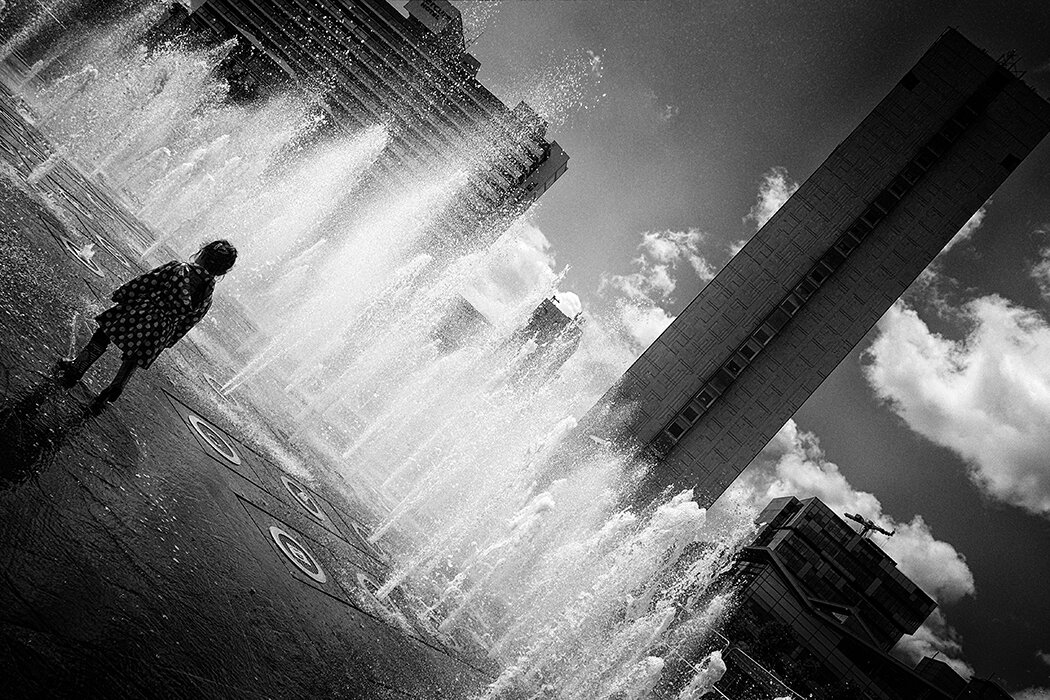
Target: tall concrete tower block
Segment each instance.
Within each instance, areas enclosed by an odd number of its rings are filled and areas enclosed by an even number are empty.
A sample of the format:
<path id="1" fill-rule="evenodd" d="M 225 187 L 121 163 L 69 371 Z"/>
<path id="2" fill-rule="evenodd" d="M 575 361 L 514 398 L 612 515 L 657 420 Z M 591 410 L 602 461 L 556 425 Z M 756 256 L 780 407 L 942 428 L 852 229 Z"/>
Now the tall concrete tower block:
<path id="1" fill-rule="evenodd" d="M 580 423 L 583 431 L 647 453 L 658 462 L 639 498 L 658 487 L 693 488 L 700 503 L 711 503 L 724 491 L 974 213 L 1050 130 L 1050 105 L 1011 72 L 953 30 L 948 30 L 654 343 Z"/>
<path id="2" fill-rule="evenodd" d="M 382 124 L 389 139 L 373 170 L 387 188 L 395 190 L 412 185 L 412 176 L 432 178 L 434 168 L 456 163 L 471 173 L 458 203 L 463 220 L 474 221 L 491 215 L 508 221 L 526 210 L 567 171 L 569 157 L 557 142 L 547 138 L 548 123 L 524 101 L 510 108 L 478 81 L 479 61 L 468 52 L 461 12 L 448 0 L 409 0 L 404 6 L 407 17 L 389 0 L 292 1 L 286 0 L 191 0 L 189 24 L 198 36 L 211 35 L 217 40 L 238 39 L 240 45 L 229 60 L 240 92 L 248 94 L 268 83 L 290 80 L 312 95 L 323 97 L 322 106 L 332 122 L 354 132 Z"/>

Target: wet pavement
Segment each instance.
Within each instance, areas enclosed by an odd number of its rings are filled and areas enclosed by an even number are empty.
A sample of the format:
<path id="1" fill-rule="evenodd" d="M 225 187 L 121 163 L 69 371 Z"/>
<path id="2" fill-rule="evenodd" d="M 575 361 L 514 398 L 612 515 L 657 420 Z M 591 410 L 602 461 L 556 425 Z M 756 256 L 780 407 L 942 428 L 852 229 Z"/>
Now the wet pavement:
<path id="1" fill-rule="evenodd" d="M 384 553 L 365 542 L 367 508 L 349 500 L 321 469 L 309 479 L 288 473 L 254 439 L 182 381 L 188 362 L 206 392 L 215 379 L 204 355 L 186 339 L 179 348 L 183 362 L 164 356 L 151 371 L 136 373 L 119 402 L 96 416 L 87 409 L 91 398 L 114 373 L 119 359 L 112 349 L 76 388 L 63 390 L 49 376 L 54 361 L 85 341 L 111 289 L 141 270 L 133 245 L 150 243 L 150 233 L 102 188 L 64 160 L 32 186 L 25 180 L 54 150 L 18 113 L 17 100 L 0 88 L 0 415 L 0 694 L 4 697 L 237 697 L 456 698 L 470 696 L 488 676 L 485 663 L 472 649 L 440 638 L 405 612 L 409 604 L 400 591 L 382 605 L 370 594 L 388 571 Z M 90 242 L 96 254 L 83 253 Z"/>

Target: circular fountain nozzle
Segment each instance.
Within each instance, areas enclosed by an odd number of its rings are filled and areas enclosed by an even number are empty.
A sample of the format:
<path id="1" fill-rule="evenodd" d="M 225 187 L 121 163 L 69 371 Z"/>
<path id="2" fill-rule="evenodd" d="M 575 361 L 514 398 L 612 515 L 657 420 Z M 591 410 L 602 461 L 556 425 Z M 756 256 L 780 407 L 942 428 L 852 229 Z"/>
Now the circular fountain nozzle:
<path id="1" fill-rule="evenodd" d="M 95 253 L 93 242 L 82 245 L 80 245 L 64 234 L 61 238 L 61 242 L 65 250 L 71 257 L 98 277 L 105 277 L 105 271 L 93 260 Z"/>
<path id="2" fill-rule="evenodd" d="M 271 526 L 269 530 L 271 537 L 284 555 L 301 571 L 315 581 L 322 584 L 326 583 L 327 576 L 310 551 L 284 530 L 276 526 Z"/>
<path id="3" fill-rule="evenodd" d="M 199 436 L 222 457 L 234 465 L 241 465 L 241 459 L 236 449 L 221 433 L 206 421 L 195 414 L 189 413 L 188 418 L 192 426 Z"/>
<path id="4" fill-rule="evenodd" d="M 286 476 L 281 475 L 281 479 L 286 489 L 293 497 L 313 518 L 323 523 L 327 520 L 323 511 L 312 494 L 300 483 Z"/>

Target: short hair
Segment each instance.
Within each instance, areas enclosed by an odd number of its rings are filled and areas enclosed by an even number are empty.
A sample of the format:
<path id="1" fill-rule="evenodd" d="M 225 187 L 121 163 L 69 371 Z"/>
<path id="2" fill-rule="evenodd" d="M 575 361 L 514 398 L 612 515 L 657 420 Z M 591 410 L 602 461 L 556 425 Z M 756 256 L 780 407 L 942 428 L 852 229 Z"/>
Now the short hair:
<path id="1" fill-rule="evenodd" d="M 230 242 L 224 239 L 220 239 L 204 245 L 197 254 L 197 262 L 213 275 L 217 276 L 225 274 L 233 267 L 237 257 L 237 250 Z"/>

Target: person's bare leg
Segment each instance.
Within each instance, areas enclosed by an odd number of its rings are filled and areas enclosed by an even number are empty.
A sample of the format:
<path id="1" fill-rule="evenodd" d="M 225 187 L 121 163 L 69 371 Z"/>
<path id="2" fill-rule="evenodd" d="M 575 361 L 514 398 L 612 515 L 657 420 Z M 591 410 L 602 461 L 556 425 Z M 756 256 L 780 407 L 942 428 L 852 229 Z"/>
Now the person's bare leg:
<path id="1" fill-rule="evenodd" d="M 67 388 L 71 388 L 79 381 L 94 362 L 98 360 L 105 351 L 110 342 L 108 337 L 100 328 L 92 336 L 88 342 L 73 360 L 62 359 L 57 362 L 58 378 L 60 384 Z"/>
<path id="2" fill-rule="evenodd" d="M 96 410 L 100 410 L 108 403 L 112 403 L 118 399 L 128 381 L 138 366 L 134 360 L 125 358 L 112 381 L 95 399 L 92 404 L 92 408 Z"/>

